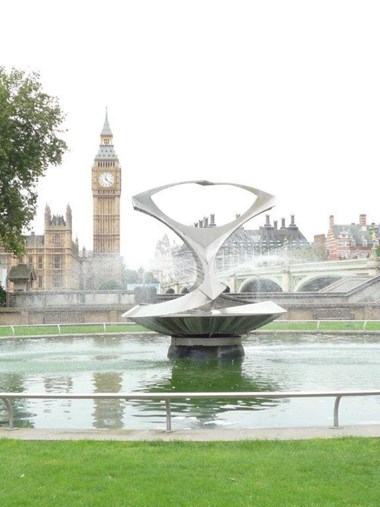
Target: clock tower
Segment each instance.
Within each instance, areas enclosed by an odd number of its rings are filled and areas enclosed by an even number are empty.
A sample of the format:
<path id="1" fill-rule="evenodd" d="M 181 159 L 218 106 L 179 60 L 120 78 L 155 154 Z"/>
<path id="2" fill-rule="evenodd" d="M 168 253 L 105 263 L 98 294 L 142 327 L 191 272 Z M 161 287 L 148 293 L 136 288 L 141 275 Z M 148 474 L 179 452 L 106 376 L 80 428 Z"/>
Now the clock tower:
<path id="1" fill-rule="evenodd" d="M 92 284 L 94 289 L 105 288 L 110 289 L 120 286 L 122 266 L 122 260 L 120 256 L 120 206 L 121 184 L 121 167 L 113 145 L 113 135 L 109 125 L 107 110 L 105 120 L 100 136 L 100 145 L 92 167 L 93 222 L 93 249 L 92 272 Z"/>
<path id="2" fill-rule="evenodd" d="M 106 112 L 105 122 L 100 135 L 100 145 L 92 169 L 93 220 L 93 251 L 94 255 L 101 254 L 120 254 L 120 206 L 121 184 L 121 169 L 118 158 L 115 152 L 113 144 L 113 135 L 109 125 L 108 117 L 108 113 Z"/>

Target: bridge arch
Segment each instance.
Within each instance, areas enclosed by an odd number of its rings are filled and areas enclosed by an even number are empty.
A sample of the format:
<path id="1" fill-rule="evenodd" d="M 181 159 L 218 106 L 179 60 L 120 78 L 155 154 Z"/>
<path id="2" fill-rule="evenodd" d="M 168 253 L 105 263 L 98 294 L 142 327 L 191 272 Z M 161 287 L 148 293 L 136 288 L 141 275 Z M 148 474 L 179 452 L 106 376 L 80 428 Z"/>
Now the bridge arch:
<path id="1" fill-rule="evenodd" d="M 316 292 L 347 276 L 347 274 L 345 275 L 329 273 L 330 274 L 321 274 L 308 277 L 301 280 L 294 288 L 294 292 Z"/>
<path id="2" fill-rule="evenodd" d="M 259 278 L 253 278 L 249 280 L 244 281 L 241 285 L 238 292 L 240 293 L 247 292 L 283 292 L 282 288 L 276 279 L 274 280 L 268 277 L 261 277 Z"/>

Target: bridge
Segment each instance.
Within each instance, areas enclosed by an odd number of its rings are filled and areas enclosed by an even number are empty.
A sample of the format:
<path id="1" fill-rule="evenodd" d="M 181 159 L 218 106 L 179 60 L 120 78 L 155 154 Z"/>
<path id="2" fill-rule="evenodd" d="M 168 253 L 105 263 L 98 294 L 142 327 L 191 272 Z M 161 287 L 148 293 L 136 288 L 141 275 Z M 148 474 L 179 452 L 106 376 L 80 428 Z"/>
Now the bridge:
<path id="1" fill-rule="evenodd" d="M 274 265 L 238 267 L 234 270 L 223 274 L 221 278 L 234 293 L 251 292 L 304 292 L 326 290 L 330 286 L 344 280 L 346 284 L 350 280 L 358 282 L 380 275 L 380 258 L 371 257 L 358 259 L 301 263 L 283 263 Z"/>

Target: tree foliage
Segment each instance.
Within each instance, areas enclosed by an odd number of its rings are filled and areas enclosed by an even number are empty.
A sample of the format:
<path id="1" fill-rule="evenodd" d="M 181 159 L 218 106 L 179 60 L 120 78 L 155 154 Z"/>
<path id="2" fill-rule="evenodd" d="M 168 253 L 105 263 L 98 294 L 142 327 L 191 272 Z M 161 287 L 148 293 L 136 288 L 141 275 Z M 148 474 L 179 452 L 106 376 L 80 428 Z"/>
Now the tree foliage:
<path id="1" fill-rule="evenodd" d="M 142 268 L 138 269 L 140 270 L 124 269 L 122 279 L 124 288 L 129 284 L 152 284 L 159 283 L 157 279 L 154 276 L 152 272 L 146 271 Z"/>
<path id="2" fill-rule="evenodd" d="M 4 288 L 2 286 L 0 282 L 0 307 L 5 306 L 6 304 L 6 292 Z"/>
<path id="3" fill-rule="evenodd" d="M 37 181 L 44 173 L 49 165 L 57 165 L 61 163 L 62 156 L 67 147 L 65 141 L 58 136 L 62 133 L 61 127 L 64 117 L 56 97 L 50 96 L 43 91 L 38 72 L 27 74 L 22 70 L 13 69 L 8 73 L 4 67 L 0 67 L 0 244 L 8 251 L 18 255 L 24 251 L 23 233 L 35 215 L 37 202 Z"/>

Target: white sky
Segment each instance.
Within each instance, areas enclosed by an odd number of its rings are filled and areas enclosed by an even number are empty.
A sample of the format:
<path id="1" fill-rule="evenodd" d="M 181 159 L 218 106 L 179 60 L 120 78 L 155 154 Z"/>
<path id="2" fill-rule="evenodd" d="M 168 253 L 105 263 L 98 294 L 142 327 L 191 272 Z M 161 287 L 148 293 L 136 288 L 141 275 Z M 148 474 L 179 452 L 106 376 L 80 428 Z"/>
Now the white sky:
<path id="1" fill-rule="evenodd" d="M 314 234 L 327 233 L 329 215 L 334 213 L 337 223 L 357 222 L 360 213 L 366 213 L 369 222 L 380 221 L 379 197 L 380 135 L 380 1 L 319 1 L 142 0 L 72 1 L 16 0 L 2 4 L 0 24 L 1 65 L 39 71 L 46 92 L 58 97 L 67 117 L 67 141 L 70 148 L 60 168 L 50 168 L 40 185 L 39 212 L 35 222 L 35 233 L 43 233 L 43 210 L 47 201 L 55 214 L 64 214 L 68 201 L 73 209 L 73 227 L 81 245 L 92 250 L 92 216 L 91 171 L 107 106 L 116 150 L 123 170 L 122 219 L 122 253 L 131 269 L 144 265 L 152 254 L 156 240 L 165 232 L 165 227 L 131 208 L 131 195 L 159 185 L 192 179 L 203 179 L 241 183 L 260 188 L 277 196 L 278 206 L 270 213 L 273 220 L 295 214 L 297 224 L 311 242 Z M 226 209 L 233 214 L 240 211 L 241 200 L 211 206 L 201 205 L 187 193 L 177 203 L 177 217 L 188 223 L 216 210 L 217 217 Z M 252 227 L 262 225 L 265 217 L 257 217 Z"/>

